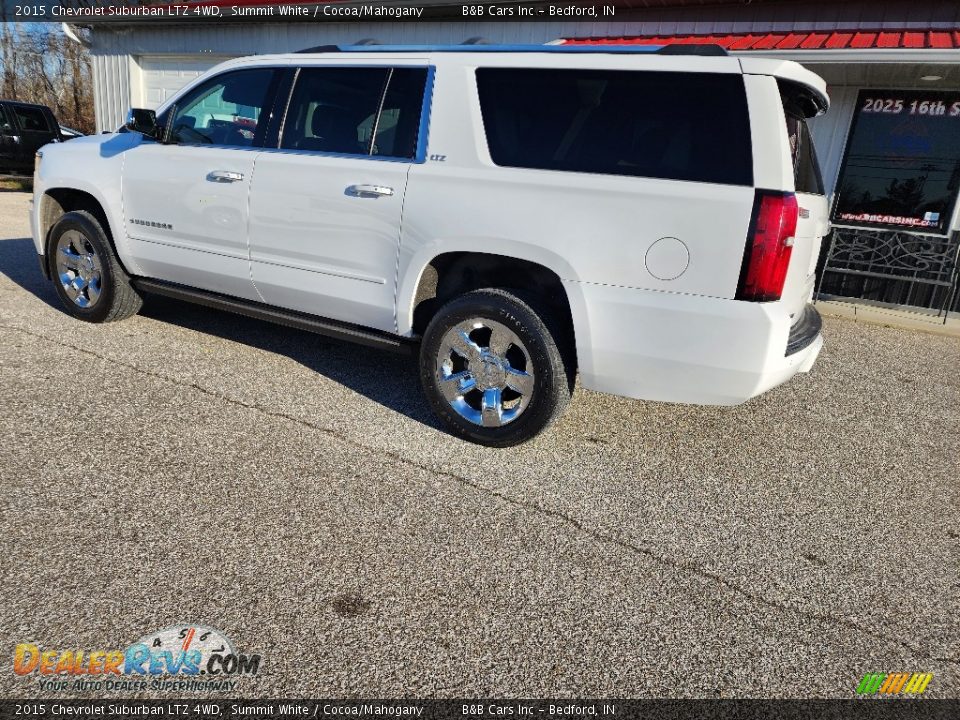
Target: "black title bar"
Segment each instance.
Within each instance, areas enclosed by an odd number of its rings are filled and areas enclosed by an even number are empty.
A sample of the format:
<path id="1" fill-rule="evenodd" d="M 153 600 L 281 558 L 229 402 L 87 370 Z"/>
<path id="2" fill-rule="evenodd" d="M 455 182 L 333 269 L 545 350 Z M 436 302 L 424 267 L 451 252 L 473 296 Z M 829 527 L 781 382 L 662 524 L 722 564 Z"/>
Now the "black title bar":
<path id="1" fill-rule="evenodd" d="M 135 24 L 153 22 L 306 22 L 442 21 L 446 20 L 498 22 L 523 21 L 625 21 L 636 15 L 638 5 L 630 0 L 582 1 L 507 0 L 454 2 L 447 0 L 417 0 L 409 2 L 369 2 L 353 0 L 334 0 L 277 2 L 273 0 L 183 0 L 179 2 L 165 0 L 38 0 L 3 0 L 3 20 L 18 22 L 66 22 L 83 25 L 110 23 Z"/>

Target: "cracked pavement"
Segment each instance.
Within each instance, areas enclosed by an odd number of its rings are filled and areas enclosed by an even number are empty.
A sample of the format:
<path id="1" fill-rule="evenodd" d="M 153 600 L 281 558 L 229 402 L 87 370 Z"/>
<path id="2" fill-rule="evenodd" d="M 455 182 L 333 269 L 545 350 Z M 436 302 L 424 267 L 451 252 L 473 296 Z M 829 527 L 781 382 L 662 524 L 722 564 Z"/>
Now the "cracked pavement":
<path id="1" fill-rule="evenodd" d="M 67 318 L 38 269 L 26 219 L 27 195 L 0 192 L 0 434 L 0 691 L 3 697 L 43 696 L 34 679 L 12 674 L 13 646 L 30 640 L 48 648 L 121 648 L 154 630 L 185 621 L 219 628 L 242 652 L 262 654 L 261 675 L 238 681 L 237 695 L 256 697 L 850 697 L 864 672 L 933 672 L 930 697 L 957 697 L 960 684 L 958 461 L 960 457 L 960 340 L 826 318 L 826 346 L 813 372 L 738 408 L 704 408 L 635 402 L 579 390 L 567 414 L 545 436 L 521 448 L 497 450 L 468 445 L 440 432 L 419 392 L 413 360 L 168 300 L 151 299 L 140 316 L 118 324 L 92 326 Z"/>

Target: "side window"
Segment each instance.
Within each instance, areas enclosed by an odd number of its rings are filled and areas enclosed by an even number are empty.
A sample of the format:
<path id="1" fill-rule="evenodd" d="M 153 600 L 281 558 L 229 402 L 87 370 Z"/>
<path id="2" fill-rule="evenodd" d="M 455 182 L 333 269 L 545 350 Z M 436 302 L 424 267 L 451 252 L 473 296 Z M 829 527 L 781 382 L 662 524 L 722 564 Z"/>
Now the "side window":
<path id="1" fill-rule="evenodd" d="M 794 171 L 796 192 L 824 195 L 824 187 L 814 144 L 805 118 L 814 114 L 816 110 L 811 104 L 803 88 L 786 81 L 779 81 L 778 84 L 785 114 L 787 134 Z"/>
<path id="2" fill-rule="evenodd" d="M 750 127 L 743 80 L 741 75 L 669 72 L 483 68 L 476 71 L 483 120 L 492 159 L 497 165 L 551 170 L 635 176 L 738 185 L 753 184 Z"/>
<path id="3" fill-rule="evenodd" d="M 369 155 L 374 122 L 390 71 L 384 68 L 330 68 L 303 68 L 299 73 L 287 112 L 280 148 L 357 155 Z"/>
<path id="4" fill-rule="evenodd" d="M 427 75 L 426 68 L 395 68 L 392 73 L 377 124 L 371 151 L 372 156 L 412 159 L 416 155 L 418 137 Z"/>
<path id="5" fill-rule="evenodd" d="M 411 159 L 415 156 L 427 75 L 427 68 L 355 68 L 307 68 L 300 71 L 289 106 L 281 144 L 285 149 Z"/>
<path id="6" fill-rule="evenodd" d="M 814 145 L 805 119 L 787 113 L 786 120 L 788 137 L 794 170 L 795 186 L 795 192 L 823 195 L 824 189 Z"/>
<path id="7" fill-rule="evenodd" d="M 34 108 L 14 105 L 12 109 L 16 115 L 22 130 L 26 132 L 50 132 L 51 129 L 44 113 L 38 108 Z"/>
<path id="8" fill-rule="evenodd" d="M 0 133 L 5 134 L 14 134 L 14 129 L 11 118 L 8 116 L 6 108 L 2 105 L 0 105 Z"/>
<path id="9" fill-rule="evenodd" d="M 193 90 L 177 102 L 170 135 L 171 142 L 183 144 L 208 144 L 245 147 L 260 145 L 269 114 L 263 112 L 270 99 L 271 84 L 276 71 L 267 67 L 229 72 L 211 79 Z"/>

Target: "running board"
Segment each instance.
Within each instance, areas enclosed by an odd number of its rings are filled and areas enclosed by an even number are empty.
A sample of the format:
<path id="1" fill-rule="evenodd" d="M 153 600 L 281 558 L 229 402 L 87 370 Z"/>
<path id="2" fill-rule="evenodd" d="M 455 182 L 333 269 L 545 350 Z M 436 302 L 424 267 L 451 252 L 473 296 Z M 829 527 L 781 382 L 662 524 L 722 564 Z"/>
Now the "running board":
<path id="1" fill-rule="evenodd" d="M 202 305 L 212 308 L 351 342 L 410 355 L 417 338 L 405 338 L 392 334 L 267 305 L 158 280 L 143 278 L 133 278 L 131 282 L 136 290 Z"/>

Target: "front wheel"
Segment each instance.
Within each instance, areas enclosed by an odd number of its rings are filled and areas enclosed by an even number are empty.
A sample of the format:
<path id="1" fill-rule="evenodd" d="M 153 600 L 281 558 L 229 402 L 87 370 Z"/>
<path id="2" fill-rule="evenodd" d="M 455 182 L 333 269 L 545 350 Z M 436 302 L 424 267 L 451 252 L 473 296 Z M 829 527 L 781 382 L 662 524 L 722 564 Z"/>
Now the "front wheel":
<path id="1" fill-rule="evenodd" d="M 72 211 L 63 215 L 50 231 L 49 260 L 57 294 L 69 314 L 84 321 L 98 323 L 124 319 L 138 313 L 143 302 L 130 283 L 130 278 L 120 264 L 98 220 L 90 213 L 83 211 Z"/>
<path id="2" fill-rule="evenodd" d="M 508 290 L 482 289 L 455 298 L 440 309 L 427 328 L 421 345 L 420 360 L 421 383 L 435 414 L 456 434 L 477 443 L 497 447 L 507 447 L 527 441 L 543 430 L 563 412 L 571 396 L 572 374 L 559 348 L 566 338 L 553 336 L 560 325 L 542 311 L 538 313 L 530 303 Z"/>

